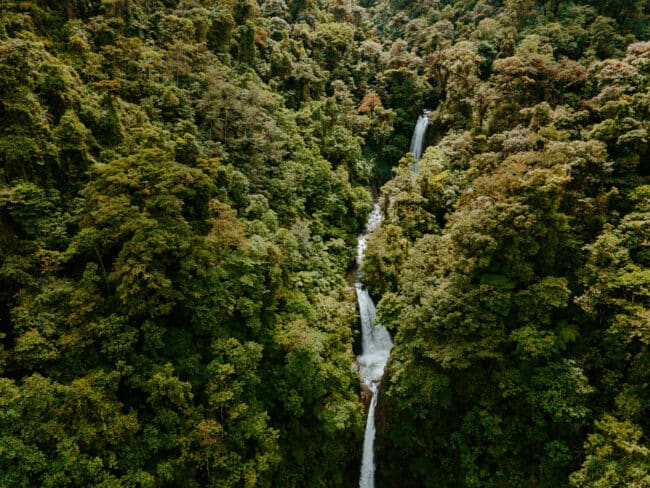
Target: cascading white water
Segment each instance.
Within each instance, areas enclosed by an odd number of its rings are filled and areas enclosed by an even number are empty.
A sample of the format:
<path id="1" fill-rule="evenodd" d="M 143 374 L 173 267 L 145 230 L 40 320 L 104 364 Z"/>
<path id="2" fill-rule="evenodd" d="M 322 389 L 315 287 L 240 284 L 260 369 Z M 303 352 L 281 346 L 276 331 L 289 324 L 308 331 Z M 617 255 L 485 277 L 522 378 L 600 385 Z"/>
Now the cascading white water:
<path id="1" fill-rule="evenodd" d="M 363 382 L 371 392 L 372 396 L 366 424 L 360 480 L 360 488 L 374 488 L 374 474 L 375 470 L 374 455 L 375 422 L 374 417 L 377 401 L 379 385 L 393 345 L 390 335 L 386 328 L 380 324 L 374 324 L 376 309 L 371 297 L 362 284 L 362 272 L 358 271 L 355 285 L 360 313 L 362 338 L 362 354 L 357 357 Z M 365 234 L 359 235 L 357 253 L 357 266 L 360 271 L 366 249 L 366 238 L 380 223 L 383 218 L 380 205 L 376 202 L 366 224 Z"/>
<path id="2" fill-rule="evenodd" d="M 375 413 L 380 383 L 393 346 L 390 334 L 382 324 L 374 324 L 376 309 L 371 297 L 363 285 L 361 269 L 367 245 L 367 236 L 381 223 L 383 216 L 379 204 L 375 203 L 367 221 L 364 234 L 359 235 L 356 260 L 358 272 L 355 286 L 360 314 L 362 338 L 362 354 L 357 357 L 363 382 L 369 389 L 372 395 L 368 413 L 365 432 L 359 488 L 374 488 L 375 463 L 374 458 L 374 443 L 376 430 L 375 423 Z M 416 125 L 412 139 L 410 151 L 415 155 L 416 163 L 413 170 L 417 174 L 417 165 L 422 153 L 425 135 L 428 124 L 428 110 L 420 117 Z"/>
<path id="3" fill-rule="evenodd" d="M 425 110 L 423 115 L 419 116 L 418 120 L 411 139 L 410 152 L 414 155 L 416 162 L 413 169 L 416 174 L 418 170 L 418 163 L 421 157 L 423 151 L 424 141 L 429 121 L 429 117 L 428 116 L 429 112 Z"/>
<path id="4" fill-rule="evenodd" d="M 370 388 L 372 396 L 368 413 L 364 438 L 363 455 L 360 480 L 360 488 L 374 488 L 375 484 L 374 479 L 375 472 L 374 457 L 374 443 L 376 431 L 375 424 L 375 411 L 377 403 L 378 383 L 370 382 Z"/>

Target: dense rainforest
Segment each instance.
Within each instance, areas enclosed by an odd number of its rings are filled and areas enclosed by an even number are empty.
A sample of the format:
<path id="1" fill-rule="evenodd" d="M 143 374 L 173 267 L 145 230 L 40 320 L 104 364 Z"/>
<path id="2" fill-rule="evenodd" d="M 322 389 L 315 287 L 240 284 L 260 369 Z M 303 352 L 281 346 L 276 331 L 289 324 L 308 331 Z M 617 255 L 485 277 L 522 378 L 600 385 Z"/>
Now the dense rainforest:
<path id="1" fill-rule="evenodd" d="M 369 238 L 362 276 L 378 305 L 378 318 L 393 334 L 394 346 L 381 387 L 377 415 L 377 485 L 381 487 L 650 487 L 650 23 L 650 4 L 641 0 L 415 0 L 6 0 L 0 4 L 0 487 L 296 487 L 357 486 L 365 415 L 355 361 L 359 332 L 352 279 L 357 239 L 377 195 L 386 218 Z M 430 109 L 426 149 L 415 172 L 408 139 L 422 109 Z"/>

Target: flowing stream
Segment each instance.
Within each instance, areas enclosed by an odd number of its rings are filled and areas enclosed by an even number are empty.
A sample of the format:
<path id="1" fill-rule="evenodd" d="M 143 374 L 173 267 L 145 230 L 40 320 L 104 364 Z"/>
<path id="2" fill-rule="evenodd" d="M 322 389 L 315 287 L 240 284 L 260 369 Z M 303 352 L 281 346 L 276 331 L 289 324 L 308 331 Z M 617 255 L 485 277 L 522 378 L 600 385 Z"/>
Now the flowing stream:
<path id="1" fill-rule="evenodd" d="M 361 268 L 365 254 L 368 235 L 381 223 L 383 216 L 379 203 L 375 203 L 372 211 L 369 216 L 364 233 L 359 236 L 357 250 L 357 273 L 355 285 L 360 315 L 362 339 L 362 354 L 357 358 L 363 383 L 367 386 L 372 395 L 367 417 L 364 440 L 359 488 L 374 488 L 375 465 L 374 454 L 374 443 L 376 430 L 375 423 L 375 413 L 380 383 L 393 346 L 390 334 L 384 326 L 378 323 L 374 324 L 376 309 L 373 301 L 363 283 Z M 420 116 L 415 128 L 411 143 L 410 151 L 414 154 L 416 161 L 413 171 L 417 173 L 417 165 L 423 150 L 424 138 L 428 124 L 428 111 Z"/>

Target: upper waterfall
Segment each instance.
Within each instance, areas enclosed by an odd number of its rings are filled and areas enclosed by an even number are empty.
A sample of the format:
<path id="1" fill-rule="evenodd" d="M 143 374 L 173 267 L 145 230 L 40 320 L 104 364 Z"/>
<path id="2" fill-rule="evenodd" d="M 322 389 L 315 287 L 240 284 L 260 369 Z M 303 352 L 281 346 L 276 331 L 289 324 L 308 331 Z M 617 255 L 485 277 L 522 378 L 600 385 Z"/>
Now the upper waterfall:
<path id="1" fill-rule="evenodd" d="M 418 163 L 421 157 L 424 147 L 424 140 L 429 122 L 429 116 L 428 118 L 429 111 L 425 110 L 423 115 L 420 115 L 416 124 L 412 137 L 410 147 L 410 151 L 414 156 L 416 162 L 413 169 L 416 173 L 418 169 Z"/>

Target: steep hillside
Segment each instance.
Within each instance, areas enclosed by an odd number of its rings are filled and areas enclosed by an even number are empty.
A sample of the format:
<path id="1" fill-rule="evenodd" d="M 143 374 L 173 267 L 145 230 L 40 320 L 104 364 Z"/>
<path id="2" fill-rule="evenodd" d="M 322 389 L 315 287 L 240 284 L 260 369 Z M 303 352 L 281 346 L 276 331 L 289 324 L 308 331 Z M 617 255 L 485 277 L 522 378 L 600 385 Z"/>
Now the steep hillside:
<path id="1" fill-rule="evenodd" d="M 650 148 L 648 140 L 650 55 L 647 4 L 639 0 L 583 1 L 211 0 L 20 0 L 0 4 L 0 487 L 133 487 L 137 486 L 302 487 L 358 485 L 364 412 L 353 362 L 359 319 L 350 282 L 357 240 L 379 185 L 385 220 L 369 238 L 362 276 L 395 343 L 380 392 L 377 414 L 377 486 L 414 487 L 650 487 Z M 408 140 L 422 109 L 430 109 L 427 148 L 415 174 Z"/>
<path id="2" fill-rule="evenodd" d="M 371 74 L 358 47 L 372 35 L 367 12 L 354 5 L 241 1 L 72 1 L 13 2 L 0 18 L 0 486 L 337 486 L 356 478 L 363 422 L 356 372 L 351 371 L 353 334 L 356 324 L 353 297 L 343 278 L 354 258 L 354 240 L 372 203 L 366 186 L 373 173 L 366 138 L 379 140 L 391 131 L 392 113 L 376 101 L 358 112 Z"/>
<path id="3" fill-rule="evenodd" d="M 650 46 L 646 41 L 646 5 L 641 2 L 607 2 L 606 6 L 564 2 L 423 2 L 411 4 L 381 3 L 374 14 L 386 35 L 411 59 L 435 91 L 429 130 L 430 145 L 419 164 L 417 176 L 411 170 L 413 159 L 403 158 L 395 178 L 384 187 L 386 221 L 370 240 L 364 272 L 374 295 L 383 297 L 378 308 L 379 320 L 394 331 L 395 344 L 380 405 L 383 423 L 378 426 L 378 471 L 386 486 L 577 487 L 641 487 L 650 485 L 648 363 L 650 288 L 650 167 L 648 139 L 648 85 Z"/>

